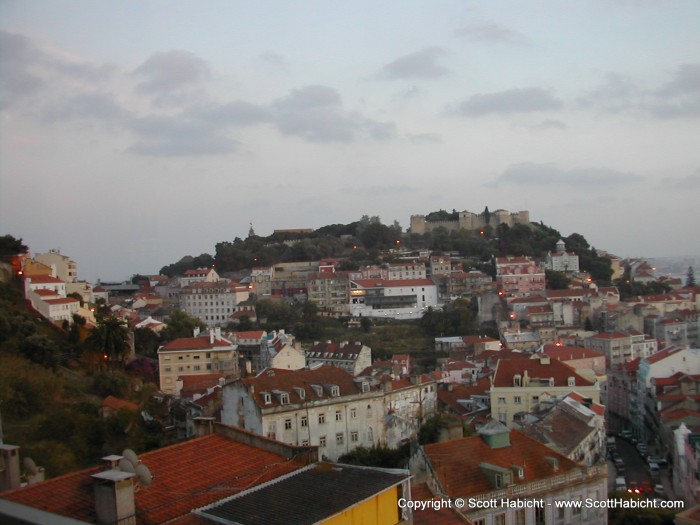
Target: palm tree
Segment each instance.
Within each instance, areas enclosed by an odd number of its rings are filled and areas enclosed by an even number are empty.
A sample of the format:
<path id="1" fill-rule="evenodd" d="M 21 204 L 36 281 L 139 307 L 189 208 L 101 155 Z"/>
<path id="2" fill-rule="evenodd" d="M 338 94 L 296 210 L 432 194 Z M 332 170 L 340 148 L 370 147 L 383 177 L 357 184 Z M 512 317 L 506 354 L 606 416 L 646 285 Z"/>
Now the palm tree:
<path id="1" fill-rule="evenodd" d="M 131 335 L 127 325 L 123 320 L 112 315 L 108 315 L 98 320 L 96 325 L 92 330 L 86 341 L 95 351 L 102 354 L 102 359 L 110 370 L 116 365 L 123 366 L 125 360 L 131 352 Z"/>

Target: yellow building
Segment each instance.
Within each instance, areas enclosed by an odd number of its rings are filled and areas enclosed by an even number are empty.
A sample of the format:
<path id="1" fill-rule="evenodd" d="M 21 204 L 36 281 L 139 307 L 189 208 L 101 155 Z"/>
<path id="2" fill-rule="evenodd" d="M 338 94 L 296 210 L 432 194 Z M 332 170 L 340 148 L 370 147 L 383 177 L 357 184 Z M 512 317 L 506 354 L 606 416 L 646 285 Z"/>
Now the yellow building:
<path id="1" fill-rule="evenodd" d="M 171 341 L 158 349 L 160 387 L 163 392 L 170 394 L 174 394 L 177 378 L 182 376 L 210 374 L 217 372 L 229 378 L 237 378 L 239 374 L 237 346 L 221 336 L 220 329 L 212 329 L 207 336 L 197 334 L 191 338 L 181 338 Z"/>

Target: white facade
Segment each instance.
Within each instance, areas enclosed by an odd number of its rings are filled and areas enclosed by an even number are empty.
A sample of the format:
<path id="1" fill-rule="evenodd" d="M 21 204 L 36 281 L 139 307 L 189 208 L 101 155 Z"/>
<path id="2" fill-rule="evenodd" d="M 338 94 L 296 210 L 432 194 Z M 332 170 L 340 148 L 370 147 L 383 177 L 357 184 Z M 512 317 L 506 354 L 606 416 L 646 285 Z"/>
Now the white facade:
<path id="1" fill-rule="evenodd" d="M 350 314 L 355 317 L 375 317 L 401 319 L 417 319 L 422 317 L 426 308 L 438 306 L 438 290 L 433 281 L 426 279 L 417 279 L 404 281 L 356 280 L 351 281 L 350 300 Z"/>
<path id="2" fill-rule="evenodd" d="M 179 299 L 181 308 L 189 315 L 199 319 L 210 327 L 228 324 L 230 316 L 234 313 L 237 304 L 249 298 L 249 289 L 244 286 L 236 286 L 225 280 L 213 282 L 199 282 L 185 288 L 180 295 Z"/>
<path id="3" fill-rule="evenodd" d="M 80 306 L 79 300 L 72 298 L 57 298 L 35 301 L 34 306 L 44 318 L 48 319 L 52 322 L 61 322 L 66 321 L 73 323 L 73 315 L 78 313 Z"/>

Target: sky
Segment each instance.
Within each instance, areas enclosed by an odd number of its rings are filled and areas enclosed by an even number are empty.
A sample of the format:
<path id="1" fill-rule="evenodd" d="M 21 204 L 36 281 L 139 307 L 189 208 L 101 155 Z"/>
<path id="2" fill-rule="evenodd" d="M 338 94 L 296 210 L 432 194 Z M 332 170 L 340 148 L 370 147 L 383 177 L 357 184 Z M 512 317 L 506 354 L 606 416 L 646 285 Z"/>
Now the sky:
<path id="1" fill-rule="evenodd" d="M 593 246 L 626 258 L 700 255 L 700 2 L 664 0 L 363 1 L 123 0 L 119 2 L 4 0 L 0 1 L 0 233 L 21 237 L 33 253 L 57 249 L 77 262 L 80 279 L 125 280 L 135 273 L 150 274 L 186 255 L 214 254 L 216 243 L 246 237 L 251 223 L 257 235 L 268 236 L 276 229 L 309 228 L 356 221 L 366 214 L 408 228 L 411 215 L 440 210 L 529 210 L 531 220 L 557 228 L 564 236 L 580 232 Z"/>

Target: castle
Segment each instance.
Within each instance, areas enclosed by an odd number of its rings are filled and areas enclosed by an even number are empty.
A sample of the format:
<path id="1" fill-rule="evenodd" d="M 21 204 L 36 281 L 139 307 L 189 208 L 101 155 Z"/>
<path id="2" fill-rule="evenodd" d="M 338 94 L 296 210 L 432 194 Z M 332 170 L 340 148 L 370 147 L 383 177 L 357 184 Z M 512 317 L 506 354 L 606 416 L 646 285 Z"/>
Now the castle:
<path id="1" fill-rule="evenodd" d="M 444 227 L 447 231 L 470 230 L 477 230 L 489 225 L 494 228 L 501 224 L 505 224 L 511 227 L 515 224 L 523 224 L 528 225 L 530 222 L 529 215 L 529 211 L 521 211 L 512 213 L 502 209 L 499 209 L 489 213 L 487 218 L 485 212 L 477 214 L 467 211 L 463 211 L 459 213 L 458 220 L 436 221 L 427 221 L 424 215 L 412 215 L 410 219 L 410 229 L 411 233 L 420 234 L 424 234 L 432 231 L 439 227 Z"/>

